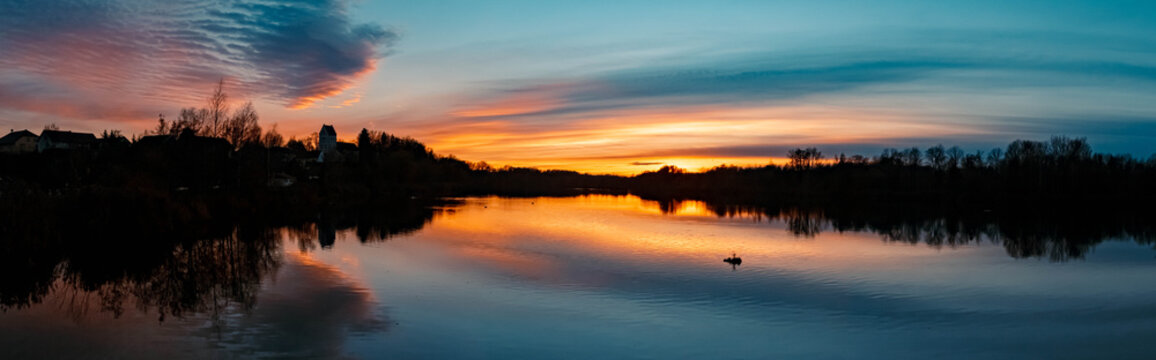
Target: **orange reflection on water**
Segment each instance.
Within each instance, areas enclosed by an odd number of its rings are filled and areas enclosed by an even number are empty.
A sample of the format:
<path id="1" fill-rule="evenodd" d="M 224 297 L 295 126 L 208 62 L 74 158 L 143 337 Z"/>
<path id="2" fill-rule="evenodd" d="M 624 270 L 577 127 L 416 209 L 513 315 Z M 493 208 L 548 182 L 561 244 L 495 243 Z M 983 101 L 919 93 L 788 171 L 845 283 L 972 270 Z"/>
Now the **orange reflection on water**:
<path id="1" fill-rule="evenodd" d="M 782 222 L 768 220 L 765 215 L 736 211 L 730 213 L 733 217 L 719 217 L 714 209 L 702 202 L 690 201 L 666 205 L 632 196 L 592 195 L 567 198 L 506 199 L 500 198 L 469 199 L 455 214 L 435 222 L 422 231 L 421 237 L 440 243 L 463 260 L 485 263 L 526 277 L 537 277 L 553 270 L 550 263 L 584 258 L 619 261 L 624 263 L 643 262 L 675 263 L 679 266 L 723 267 L 722 259 L 734 252 L 743 257 L 746 268 L 836 271 L 866 267 L 879 269 L 903 266 L 903 258 L 933 255 L 938 251 L 927 247 L 883 243 L 875 234 L 824 232 L 812 238 L 793 236 Z"/>
<path id="2" fill-rule="evenodd" d="M 313 251 L 307 251 L 303 249 L 299 251 L 284 251 L 286 259 L 297 265 L 317 278 L 324 279 L 327 284 L 342 284 L 365 298 L 366 302 L 376 302 L 375 295 L 367 284 L 366 277 L 362 270 L 359 258 L 350 254 L 340 253 L 336 259 L 326 259 L 320 258 L 323 254 Z M 291 248 L 292 244 L 297 242 L 296 238 L 289 236 L 288 232 L 282 232 L 287 248 Z"/>

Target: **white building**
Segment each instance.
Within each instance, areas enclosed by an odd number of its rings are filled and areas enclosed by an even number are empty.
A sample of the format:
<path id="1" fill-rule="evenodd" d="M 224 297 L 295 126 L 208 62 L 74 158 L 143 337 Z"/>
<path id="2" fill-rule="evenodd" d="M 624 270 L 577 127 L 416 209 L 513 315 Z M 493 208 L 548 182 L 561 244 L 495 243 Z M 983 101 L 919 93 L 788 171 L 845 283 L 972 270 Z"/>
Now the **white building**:
<path id="1" fill-rule="evenodd" d="M 336 131 L 332 125 L 323 125 L 318 134 L 318 142 L 317 147 L 320 153 L 318 159 L 319 162 L 324 162 L 328 152 L 331 156 L 336 153 L 337 141 Z"/>

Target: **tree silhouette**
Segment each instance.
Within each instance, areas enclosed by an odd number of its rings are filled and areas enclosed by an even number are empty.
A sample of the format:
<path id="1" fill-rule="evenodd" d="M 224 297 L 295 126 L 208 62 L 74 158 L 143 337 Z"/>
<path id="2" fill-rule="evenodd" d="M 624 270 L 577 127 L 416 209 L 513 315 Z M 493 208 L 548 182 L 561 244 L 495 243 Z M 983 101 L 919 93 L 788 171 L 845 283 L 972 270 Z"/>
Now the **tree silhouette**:
<path id="1" fill-rule="evenodd" d="M 264 147 L 269 148 L 279 147 L 283 146 L 285 142 L 283 136 L 277 132 L 277 124 L 273 124 L 266 132 L 261 139 L 261 143 Z"/>
<path id="2" fill-rule="evenodd" d="M 797 170 L 808 169 L 817 166 L 822 158 L 822 153 L 816 148 L 813 147 L 804 149 L 799 148 L 789 151 L 788 150 L 789 166 L 792 168 Z"/>
<path id="3" fill-rule="evenodd" d="M 229 109 L 228 96 L 224 90 L 224 78 L 221 78 L 207 101 L 207 108 L 203 109 L 202 117 L 207 123 L 201 135 L 215 137 L 225 137 L 228 130 L 227 125 Z"/>
<path id="4" fill-rule="evenodd" d="M 251 102 L 246 102 L 242 107 L 238 108 L 228 120 L 224 122 L 221 128 L 223 137 L 238 149 L 248 144 L 255 144 L 260 143 L 261 137 L 261 129 L 258 123 L 258 116 Z"/>
<path id="5" fill-rule="evenodd" d="M 946 150 L 942 144 L 938 144 L 938 145 L 931 147 L 926 150 L 926 158 L 929 165 L 934 168 L 939 170 L 943 170 L 946 168 L 947 160 Z"/>

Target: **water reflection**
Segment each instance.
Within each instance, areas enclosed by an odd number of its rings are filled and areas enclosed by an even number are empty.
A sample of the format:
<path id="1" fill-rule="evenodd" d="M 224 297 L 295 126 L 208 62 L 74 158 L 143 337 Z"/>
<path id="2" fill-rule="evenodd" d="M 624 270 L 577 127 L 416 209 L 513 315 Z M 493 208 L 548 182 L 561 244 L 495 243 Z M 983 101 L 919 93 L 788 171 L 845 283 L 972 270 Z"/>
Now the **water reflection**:
<path id="1" fill-rule="evenodd" d="M 244 224 L 210 231 L 205 239 L 190 239 L 158 232 L 148 237 L 149 228 L 123 229 L 133 236 L 113 237 L 106 232 L 93 230 L 89 238 L 20 238 L 0 236 L 0 242 L 8 251 L 0 253 L 0 265 L 5 275 L 0 287 L 0 312 L 7 314 L 0 323 L 0 338 L 24 339 L 0 354 L 0 359 L 16 353 L 36 357 L 154 357 L 157 353 L 140 355 L 119 352 L 118 347 L 99 346 L 84 339 L 105 337 L 104 342 L 117 343 L 120 336 L 150 339 L 161 335 L 138 331 L 148 323 L 201 335 L 217 349 L 207 354 L 173 345 L 203 356 L 215 357 L 242 354 L 278 357 L 332 358 L 344 356 L 342 345 L 351 334 L 385 332 L 390 324 L 369 287 L 334 267 L 312 259 L 309 251 L 333 248 L 338 233 L 355 232 L 362 243 L 376 242 L 411 233 L 430 222 L 445 204 L 435 206 L 405 203 L 368 210 L 328 211 L 318 214 L 318 221 L 293 225 Z M 105 335 L 73 334 L 75 342 L 99 349 L 74 346 L 54 348 L 50 345 L 68 334 L 55 328 L 41 332 L 20 330 L 38 324 L 57 324 L 57 328 L 72 328 L 66 322 L 101 331 Z M 151 339 L 158 344 L 168 340 Z"/>
<path id="2" fill-rule="evenodd" d="M 302 252 L 287 252 L 285 256 L 287 265 L 277 273 L 276 281 L 268 280 L 260 293 L 260 306 L 244 311 L 242 316 L 224 317 L 214 329 L 215 335 L 211 342 L 235 353 L 277 358 L 333 358 L 346 357 L 345 345 L 348 338 L 359 335 L 382 333 L 387 331 L 391 323 L 381 311 L 379 303 L 369 286 L 346 274 L 339 268 L 315 259 Z"/>
<path id="3" fill-rule="evenodd" d="M 1098 244 L 1106 240 L 1129 239 L 1141 244 L 1156 244 L 1156 219 L 1149 214 L 1139 214 L 1132 212 L 1115 212 L 1110 209 L 1087 209 L 1079 214 L 1048 209 L 1032 209 L 1028 211 L 986 211 L 967 213 L 948 211 L 930 211 L 926 209 L 841 206 L 834 205 L 822 208 L 805 208 L 706 203 L 699 200 L 645 200 L 664 214 L 686 216 L 716 216 L 722 218 L 747 218 L 757 221 L 782 222 L 790 233 L 798 237 L 813 238 L 826 231 L 843 232 L 869 232 L 878 234 L 884 241 L 952 248 L 985 242 L 1003 245 L 1008 255 L 1014 258 L 1044 258 L 1059 262 L 1082 258 Z"/>
<path id="4" fill-rule="evenodd" d="M 830 207 L 821 209 L 758 207 L 688 201 L 652 201 L 624 195 L 531 199 L 472 198 L 437 204 L 405 204 L 353 211 L 326 211 L 298 224 L 239 224 L 198 240 L 157 237 L 147 241 L 84 238 L 66 242 L 0 237 L 10 251 L 0 254 L 5 280 L 0 286 L 0 339 L 8 339 L 0 357 L 158 357 L 166 352 L 121 353 L 138 342 L 162 343 L 163 328 L 186 343 L 166 347 L 183 350 L 176 357 L 292 357 L 325 358 L 387 354 L 402 358 L 491 355 L 501 357 L 567 353 L 575 357 L 629 357 L 633 345 L 667 356 L 759 357 L 741 351 L 768 351 L 774 346 L 823 349 L 820 339 L 868 346 L 894 338 L 914 337 L 936 342 L 910 330 L 946 326 L 971 339 L 992 326 L 1023 332 L 1042 317 L 1068 332 L 1078 325 L 1112 329 L 1098 320 L 1115 317 L 1134 331 L 1148 331 L 1156 311 L 1147 301 L 1152 253 L 1129 243 L 1152 244 L 1152 223 L 1124 215 L 968 214 Z M 1025 257 L 1064 261 L 1086 258 L 1097 246 L 1103 250 L 1082 267 L 1041 267 L 1049 262 L 1016 261 Z M 101 348 L 50 345 L 93 340 L 124 345 Z M 745 345 L 730 350 L 716 345 L 733 341 Z M 935 356 L 934 348 L 908 352 Z M 442 346 L 448 341 L 475 346 L 452 347 Z"/>
<path id="5" fill-rule="evenodd" d="M 968 358 L 1137 357 L 1146 348 L 1140 342 L 1112 336 L 1113 331 L 1156 332 L 1152 267 L 1152 252 L 1125 241 L 1100 244 L 1098 253 L 1071 265 L 1007 257 L 1002 243 L 972 242 L 955 246 L 883 241 L 879 232 L 836 231 L 827 217 L 805 217 L 809 232 L 800 232 L 779 214 L 757 209 L 720 217 L 711 204 L 684 201 L 666 206 L 632 197 L 589 196 L 572 198 L 503 199 L 495 198 L 469 199 L 451 215 L 402 240 L 371 249 L 338 241 L 333 257 L 356 256 L 373 260 L 370 281 L 389 288 L 391 316 L 405 328 L 364 346 L 398 358 L 550 357 L 555 358 L 856 358 Z M 737 272 L 719 260 L 735 254 L 744 260 Z"/>
<path id="6" fill-rule="evenodd" d="M 158 321 L 163 321 L 170 316 L 180 317 L 192 313 L 206 313 L 216 320 L 224 308 L 237 307 L 243 310 L 251 309 L 256 304 L 256 297 L 263 275 L 276 271 L 282 261 L 276 247 L 277 233 L 265 229 L 253 230 L 239 230 L 232 235 L 209 241 L 195 241 L 177 245 L 170 256 L 162 260 L 150 269 L 136 269 L 130 272 L 100 263 L 71 261 L 63 263 L 60 278 L 56 285 L 58 291 L 71 294 L 63 297 L 73 300 L 82 299 L 79 303 L 69 302 L 64 308 L 80 317 L 89 307 L 85 304 L 91 297 L 100 302 L 100 309 L 119 317 L 130 302 L 136 309 L 146 312 L 154 312 Z"/>
<path id="7" fill-rule="evenodd" d="M 151 310 L 159 320 L 188 313 L 216 314 L 229 307 L 252 308 L 263 275 L 277 271 L 280 264 L 280 237 L 293 238 L 301 251 L 333 248 L 339 232 L 352 231 L 361 243 L 379 242 L 416 232 L 442 214 L 453 214 L 456 203 L 433 205 L 406 204 L 352 212 L 322 213 L 315 222 L 282 227 L 251 225 L 238 227 L 231 233 L 207 240 L 175 242 L 167 252 L 163 246 L 114 247 L 98 251 L 77 251 L 67 244 L 44 246 L 33 241 L 5 238 L 6 245 L 12 250 L 2 254 L 5 273 L 10 274 L 0 289 L 0 309 L 17 309 L 41 302 L 49 291 L 74 293 L 63 307 L 69 312 L 82 314 L 91 302 L 100 304 L 100 310 L 118 315 L 124 312 L 127 303 L 142 311 Z M 625 211 L 679 216 L 747 219 L 762 223 L 781 223 L 791 235 L 811 239 L 825 232 L 845 233 L 874 232 L 884 241 L 952 248 L 981 243 L 1001 244 L 1013 258 L 1045 257 L 1053 261 L 1077 260 L 1106 239 L 1130 239 L 1143 244 L 1156 243 L 1156 222 L 1116 214 L 1071 216 L 1036 214 L 934 214 L 842 208 L 813 209 L 764 207 L 672 200 L 632 200 L 628 197 L 607 196 L 553 199 L 553 203 L 575 200 L 593 212 Z M 582 225 L 583 215 L 551 213 L 534 226 L 546 226 L 557 221 L 573 221 Z M 492 224 L 467 224 L 480 229 Z"/>
<path id="8" fill-rule="evenodd" d="M 136 308 L 154 312 L 159 320 L 192 312 L 215 312 L 234 305 L 249 309 L 255 301 L 254 294 L 263 275 L 276 270 L 280 264 L 280 255 L 277 250 L 277 233 L 270 229 L 239 228 L 233 233 L 210 240 L 177 242 L 165 253 L 130 247 L 121 247 L 114 243 L 105 245 L 116 248 L 101 252 L 73 252 L 64 247 L 28 252 L 9 252 L 4 255 L 6 264 L 27 270 L 8 274 L 22 274 L 26 276 L 7 276 L 3 290 L 3 309 L 22 308 L 39 302 L 51 291 L 66 293 L 67 302 L 62 304 L 65 311 L 82 315 L 91 308 L 90 304 L 99 304 L 99 309 L 118 316 L 123 313 L 127 302 L 133 302 Z M 96 238 L 83 241 L 101 241 Z"/>

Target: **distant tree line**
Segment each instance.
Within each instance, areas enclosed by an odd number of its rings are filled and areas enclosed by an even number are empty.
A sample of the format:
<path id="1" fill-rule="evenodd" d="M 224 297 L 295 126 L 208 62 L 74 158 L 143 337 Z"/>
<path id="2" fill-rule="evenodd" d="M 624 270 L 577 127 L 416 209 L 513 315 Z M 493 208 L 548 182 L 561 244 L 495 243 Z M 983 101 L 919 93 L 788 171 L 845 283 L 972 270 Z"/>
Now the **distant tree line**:
<path id="1" fill-rule="evenodd" d="M 134 294 L 148 289 L 118 284 L 125 274 L 140 273 L 151 285 L 164 281 L 151 271 L 184 266 L 187 259 L 168 259 L 175 247 L 208 251 L 196 238 L 237 236 L 230 246 L 251 256 L 242 266 L 259 269 L 267 265 L 260 236 L 243 235 L 237 224 L 252 224 L 256 227 L 317 225 L 308 232 L 356 226 L 361 241 L 379 241 L 420 228 L 433 217 L 429 205 L 444 197 L 473 195 L 556 196 L 593 193 L 634 194 L 657 202 L 668 211 L 680 200 L 704 200 L 720 217 L 747 214 L 785 221 L 790 232 L 807 237 L 822 231 L 874 231 L 889 241 L 954 246 L 989 240 L 1002 242 L 1011 257 L 1045 257 L 1059 261 L 1078 258 L 1104 239 L 1130 237 L 1147 244 L 1155 243 L 1156 160 L 1095 153 L 1084 138 L 1055 137 L 1047 141 L 1018 140 L 987 152 L 966 152 L 957 147 L 887 149 L 877 156 L 845 155 L 826 157 L 816 147 L 789 150 L 787 164 L 756 167 L 720 166 L 697 174 L 670 165 L 632 177 L 583 174 L 571 171 L 492 166 L 439 155 L 415 139 L 363 128 L 355 144 L 345 144 L 340 161 L 317 162 L 316 141 L 280 139 L 274 128 L 257 138 L 211 137 L 203 122 L 186 122 L 175 135 L 129 139 L 116 131 L 103 132 L 94 150 L 0 155 L 0 244 L 8 251 L 0 270 L 36 276 L 0 287 L 0 307 L 34 304 L 59 277 L 58 265 L 68 263 L 69 282 L 87 287 L 104 286 Z M 198 309 L 203 298 L 178 299 L 173 292 L 166 303 L 152 305 L 174 315 Z M 253 286 L 248 277 L 222 278 L 239 287 Z M 240 304 L 249 301 L 247 290 L 228 295 Z M 216 253 L 204 251 L 206 266 L 214 266 Z M 217 285 L 211 282 L 187 284 L 194 290 Z M 201 279 L 193 273 L 176 279 Z"/>
<path id="2" fill-rule="evenodd" d="M 938 145 L 929 148 L 885 149 L 879 156 L 846 155 L 824 158 L 816 148 L 795 149 L 787 152 L 788 164 L 748 168 L 721 166 L 699 173 L 689 173 L 676 168 L 668 167 L 635 176 L 630 186 L 631 192 L 654 198 L 678 198 L 757 202 L 790 202 L 800 204 L 817 204 L 856 201 L 933 204 L 945 206 L 970 205 L 988 207 L 1015 204 L 1039 204 L 1039 200 L 1055 205 L 1098 203 L 1116 206 L 1147 206 L 1146 202 L 1156 199 L 1156 156 L 1145 161 L 1130 156 L 1094 153 L 1086 139 L 1057 136 L 1047 141 L 1016 140 L 1003 149 L 997 148 L 986 151 L 966 152 L 957 147 Z"/>
<path id="3" fill-rule="evenodd" d="M 160 119 L 151 136 L 129 139 L 116 130 L 103 132 L 93 150 L 0 155 L 0 214 L 16 214 L 0 220 L 0 236 L 44 220 L 45 214 L 74 214 L 95 226 L 124 222 L 116 216 L 136 211 L 165 232 L 203 220 L 243 218 L 308 219 L 320 208 L 359 206 L 400 199 L 474 195 L 534 196 L 596 193 L 631 194 L 658 200 L 698 199 L 720 204 L 769 205 L 774 208 L 841 206 L 911 207 L 932 212 L 960 209 L 970 210 L 1072 208 L 1149 211 L 1156 196 L 1156 157 L 1141 161 L 1130 156 L 1095 153 L 1084 138 L 1055 137 L 1047 141 L 1016 140 L 1004 148 L 972 152 L 939 144 L 928 148 L 886 149 L 876 156 L 840 154 L 829 158 L 815 147 L 790 150 L 787 164 L 756 167 L 719 166 L 697 174 L 670 165 L 631 177 L 514 167 L 493 167 L 483 162 L 473 163 L 437 154 L 418 140 L 363 128 L 354 144 L 341 143 L 333 161 L 317 162 L 316 137 L 285 140 L 273 126 L 264 132 L 250 103 L 232 112 L 221 81 L 202 108 L 184 108 L 175 123 Z M 79 205 L 92 214 L 71 210 Z"/>

